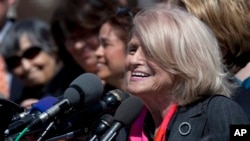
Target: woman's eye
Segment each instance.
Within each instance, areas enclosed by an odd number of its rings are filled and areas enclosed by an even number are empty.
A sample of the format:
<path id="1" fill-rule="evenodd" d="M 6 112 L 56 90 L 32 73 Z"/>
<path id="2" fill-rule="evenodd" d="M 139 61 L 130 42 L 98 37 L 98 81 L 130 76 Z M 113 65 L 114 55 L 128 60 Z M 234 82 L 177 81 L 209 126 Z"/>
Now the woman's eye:
<path id="1" fill-rule="evenodd" d="M 138 47 L 134 45 L 128 45 L 127 50 L 126 48 L 126 52 L 129 54 L 131 54 L 135 53 Z"/>
<path id="2" fill-rule="evenodd" d="M 107 43 L 103 43 L 103 46 L 104 48 L 108 46 L 108 44 Z"/>
<path id="3" fill-rule="evenodd" d="M 109 45 L 109 43 L 105 41 L 102 41 L 101 44 L 104 48 L 107 48 Z"/>

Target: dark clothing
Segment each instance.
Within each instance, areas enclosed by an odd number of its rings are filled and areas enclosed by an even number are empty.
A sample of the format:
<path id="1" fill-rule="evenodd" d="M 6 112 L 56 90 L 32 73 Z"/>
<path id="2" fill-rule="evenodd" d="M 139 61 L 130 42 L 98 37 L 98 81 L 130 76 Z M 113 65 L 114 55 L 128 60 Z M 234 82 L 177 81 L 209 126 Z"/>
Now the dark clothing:
<path id="1" fill-rule="evenodd" d="M 238 87 L 235 91 L 233 96 L 232 99 L 240 105 L 246 114 L 250 122 L 250 89 L 246 89 L 242 87 Z"/>
<path id="2" fill-rule="evenodd" d="M 73 66 L 63 66 L 59 71 L 53 78 L 51 82 L 46 86 L 45 91 L 47 93 L 51 95 L 56 97 L 61 96 L 63 95 L 65 90 L 69 87 L 70 83 L 79 76 L 85 72 L 80 68 L 77 67 L 79 66 L 75 66 L 71 65 Z"/>
<path id="3" fill-rule="evenodd" d="M 182 140 L 191 141 L 228 141 L 230 134 L 230 125 L 237 124 L 249 124 L 249 122 L 246 115 L 240 106 L 236 103 L 230 99 L 223 96 L 214 96 L 209 98 L 203 99 L 196 102 L 187 106 L 181 107 L 177 112 L 175 117 L 170 124 L 169 132 L 167 132 L 168 136 L 168 141 L 184 141 Z M 189 133 L 186 127 L 186 123 L 189 123 L 191 129 Z M 183 126 L 180 125 L 184 122 Z M 188 133 L 185 136 L 184 133 Z M 182 128 L 178 127 L 181 126 Z"/>
<path id="4" fill-rule="evenodd" d="M 48 84 L 34 87 L 23 87 L 23 86 L 17 89 L 19 93 L 14 93 L 12 94 L 10 99 L 18 104 L 19 104 L 24 100 L 30 98 L 34 98 L 39 99 L 43 98 L 47 96 L 59 97 L 63 95 L 65 90 L 68 88 L 70 83 L 76 78 L 83 73 L 83 71 L 79 69 L 72 68 L 66 67 L 62 67 L 55 75 L 52 79 Z M 16 80 L 12 82 L 19 81 L 17 80 Z M 18 78 L 13 77 L 13 78 L 18 79 Z"/>
<path id="5" fill-rule="evenodd" d="M 19 100 L 20 99 L 23 88 L 23 84 L 22 83 L 19 79 L 18 77 L 11 73 L 10 78 L 11 76 L 10 85 L 10 96 L 9 100 L 10 100 L 17 103 Z"/>
<path id="6" fill-rule="evenodd" d="M 43 91 L 44 86 L 38 86 L 34 87 L 30 87 L 32 88 L 26 87 L 25 86 L 22 90 L 21 96 L 20 94 L 18 97 L 17 96 L 14 102 L 18 104 L 21 104 L 21 102 L 27 99 L 31 98 L 40 99 L 44 97 L 45 95 Z"/>
<path id="7" fill-rule="evenodd" d="M 166 132 L 167 141 L 224 141 L 229 141 L 230 133 L 230 125 L 237 124 L 248 124 L 250 123 L 246 115 L 242 109 L 237 103 L 226 97 L 222 96 L 210 96 L 205 98 L 204 98 L 197 101 L 188 105 L 181 107 L 179 107 L 173 118 L 171 120 Z M 154 122 L 149 112 L 148 113 L 144 122 L 144 130 L 147 137 L 149 141 L 153 141 L 154 135 Z M 122 141 L 126 141 L 128 137 L 129 129 L 125 133 L 127 137 L 123 139 L 119 137 L 120 136 L 125 136 L 124 133 L 118 135 L 117 137 Z"/>

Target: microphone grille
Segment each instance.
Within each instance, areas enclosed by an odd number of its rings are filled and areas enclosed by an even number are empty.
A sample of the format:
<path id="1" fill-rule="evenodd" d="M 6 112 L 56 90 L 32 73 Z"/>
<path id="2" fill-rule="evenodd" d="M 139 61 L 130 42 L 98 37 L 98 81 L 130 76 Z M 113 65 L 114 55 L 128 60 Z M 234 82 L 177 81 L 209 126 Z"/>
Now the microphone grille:
<path id="1" fill-rule="evenodd" d="M 114 119 L 119 122 L 120 122 L 126 126 L 126 125 L 130 125 L 137 117 L 140 113 L 143 108 L 143 104 L 142 100 L 138 97 L 134 96 L 130 96 L 130 97 L 123 101 L 116 111 L 115 116 L 114 114 Z"/>
<path id="2" fill-rule="evenodd" d="M 80 103 L 84 103 L 84 105 L 87 105 L 96 101 L 100 98 L 103 92 L 103 85 L 99 77 L 94 74 L 90 73 L 85 73 L 75 78 L 77 79 L 73 80 L 69 86 L 70 93 L 66 91 L 64 95 L 65 98 L 70 99 L 73 97 L 74 98 L 72 104 L 73 105 L 77 105 Z M 77 96 L 72 96 L 71 92 L 72 93 Z M 75 90 L 72 90 L 73 89 Z"/>

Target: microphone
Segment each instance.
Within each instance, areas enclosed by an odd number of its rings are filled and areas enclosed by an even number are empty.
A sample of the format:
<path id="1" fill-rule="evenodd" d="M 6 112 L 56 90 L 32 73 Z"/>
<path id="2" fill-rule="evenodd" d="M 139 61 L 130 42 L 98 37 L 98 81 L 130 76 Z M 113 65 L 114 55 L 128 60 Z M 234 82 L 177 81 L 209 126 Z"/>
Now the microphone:
<path id="1" fill-rule="evenodd" d="M 86 106 L 93 102 L 98 100 L 100 98 L 103 91 L 103 85 L 100 79 L 95 75 L 91 73 L 84 73 L 71 82 L 71 83 L 64 93 L 63 99 L 56 104 L 51 107 L 40 115 L 37 119 L 27 126 L 25 130 L 31 129 L 33 127 L 43 123 L 50 119 L 54 117 L 58 114 L 62 112 L 70 110 L 70 109 L 78 106 L 82 103 L 85 107 Z"/>
<path id="2" fill-rule="evenodd" d="M 11 122 L 14 122 L 22 119 L 26 116 L 29 115 L 30 109 L 26 108 L 24 108 L 24 111 L 15 115 L 12 116 L 12 118 Z"/>
<path id="3" fill-rule="evenodd" d="M 110 115 L 108 114 L 106 114 L 102 116 L 97 124 L 94 126 L 92 136 L 88 141 L 98 141 L 98 137 L 105 133 L 106 130 L 107 132 L 107 129 L 111 127 L 111 126 L 114 122 L 114 118 Z"/>
<path id="4" fill-rule="evenodd" d="M 23 108 L 21 107 L 17 104 L 5 98 L 2 98 L 1 96 L 0 101 L 0 113 L 2 113 L 2 116 L 0 116 L 0 140 L 4 140 L 4 132 L 8 127 L 11 122 L 11 120 L 13 116 L 14 115 L 18 112 L 23 112 Z"/>
<path id="5" fill-rule="evenodd" d="M 44 112 L 55 104 L 58 100 L 59 99 L 51 96 L 46 96 L 48 97 L 45 97 L 41 99 L 37 102 L 33 104 L 31 108 L 24 108 L 23 112 L 17 114 L 12 117 L 12 121 L 11 121 L 12 123 L 18 120 L 20 120 L 32 113 L 39 111 L 40 113 Z"/>
<path id="6" fill-rule="evenodd" d="M 119 130 L 123 127 L 131 124 L 137 117 L 140 113 L 143 107 L 143 103 L 141 99 L 135 96 L 131 96 L 123 102 L 121 104 L 118 108 L 114 116 L 114 119 L 115 121 L 111 126 L 104 134 L 101 138 L 100 141 L 109 141 L 113 139 L 117 134 Z"/>
<path id="7" fill-rule="evenodd" d="M 55 141 L 64 140 L 62 141 L 66 140 L 70 140 L 74 138 L 74 136 L 79 135 L 83 134 L 82 133 L 81 129 L 77 129 L 79 130 L 71 131 L 62 135 L 59 135 L 45 140 L 48 141 Z"/>
<path id="8" fill-rule="evenodd" d="M 90 122 L 88 121 L 93 121 L 93 117 L 94 118 L 103 113 L 108 112 L 114 112 L 117 107 L 121 104 L 121 102 L 128 98 L 130 95 L 118 89 L 116 89 L 110 91 L 103 96 L 102 99 L 91 105 L 87 107 L 80 111 L 73 111 L 77 114 L 75 114 L 67 119 L 64 125 L 65 126 L 61 128 L 66 130 L 73 127 L 76 128 L 81 128 L 82 124 L 82 122 L 89 124 Z M 78 126 L 76 127 L 73 126 Z M 87 115 L 89 116 L 86 116 Z"/>
<path id="9" fill-rule="evenodd" d="M 110 110 L 115 110 L 121 103 L 122 102 L 130 96 L 129 94 L 122 91 L 118 89 L 114 89 L 116 90 L 112 90 L 107 93 L 97 102 L 91 105 L 83 110 L 84 113 L 89 115 L 92 114 L 100 114 L 105 111 Z"/>
<path id="10" fill-rule="evenodd" d="M 97 135 L 102 134 L 107 130 L 114 121 L 114 119 L 111 115 L 107 114 L 106 114 L 101 117 L 99 122 L 97 123 L 95 128 L 94 131 L 96 135 L 95 135 L 88 141 L 93 141 L 97 139 Z M 61 135 L 57 136 L 47 139 L 45 140 L 47 141 L 64 140 L 68 140 L 72 139 L 76 136 L 78 135 L 82 135 L 83 129 L 76 129 L 78 130 L 71 131 Z"/>
<path id="11" fill-rule="evenodd" d="M 10 122 L 14 122 L 12 121 L 17 120 L 21 118 L 22 117 L 23 117 L 28 114 L 25 108 L 22 107 L 14 102 L 4 98 L 0 97 L 0 107 L 3 108 L 3 107 L 7 109 L 4 110 L 8 110 L 7 111 L 12 113 L 10 115 L 12 118 Z M 17 115 L 13 115 L 19 112 L 23 112 Z M 9 117 L 8 120 L 10 119 Z M 1 92 L 0 94 L 1 96 Z"/>
<path id="12" fill-rule="evenodd" d="M 14 122 L 11 123 L 5 131 L 5 136 L 7 136 L 17 132 L 22 129 L 38 117 L 39 115 L 40 114 L 48 109 L 54 105 L 58 100 L 57 98 L 50 96 L 43 98 L 36 103 L 33 104 L 31 109 L 14 116 L 13 115 L 12 121 L 14 118 Z"/>

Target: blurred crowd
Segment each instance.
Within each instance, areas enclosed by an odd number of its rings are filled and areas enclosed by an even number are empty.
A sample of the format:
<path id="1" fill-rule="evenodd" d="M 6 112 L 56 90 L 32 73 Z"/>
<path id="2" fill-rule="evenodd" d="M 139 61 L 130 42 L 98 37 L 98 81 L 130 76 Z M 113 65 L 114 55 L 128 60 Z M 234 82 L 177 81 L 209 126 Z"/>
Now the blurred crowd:
<path id="1" fill-rule="evenodd" d="M 87 73 L 93 73 L 99 77 L 104 87 L 103 96 L 112 90 L 118 89 L 131 95 L 139 97 L 143 102 L 144 108 L 132 126 L 123 130 L 117 135 L 116 140 L 134 140 L 132 132 L 136 123 L 141 120 L 144 124 L 138 136 L 141 139 L 161 141 L 165 138 L 169 140 L 198 140 L 197 135 L 203 139 L 219 140 L 223 141 L 229 139 L 229 124 L 249 124 L 250 116 L 250 61 L 250 0 L 244 0 L 112 0 L 0 0 L 0 97 L 14 103 L 27 110 L 44 97 L 52 96 L 60 99 L 72 81 L 82 74 Z M 193 127 L 191 133 L 176 135 L 184 120 Z M 76 137 L 80 140 L 86 140 L 89 136 L 92 125 L 86 124 L 87 131 Z M 209 107 L 205 112 L 206 121 L 202 121 L 203 117 L 193 121 L 193 117 L 199 117 L 204 111 L 197 113 L 197 109 L 203 109 L 202 105 Z M 172 109 L 173 112 L 168 124 L 166 117 Z M 25 140 L 34 140 L 34 136 L 28 136 Z M 113 116 L 115 111 L 108 112 Z M 196 121 L 201 124 L 196 126 Z M 165 132 L 169 129 L 173 132 Z M 222 124 L 219 128 L 217 124 Z"/>

